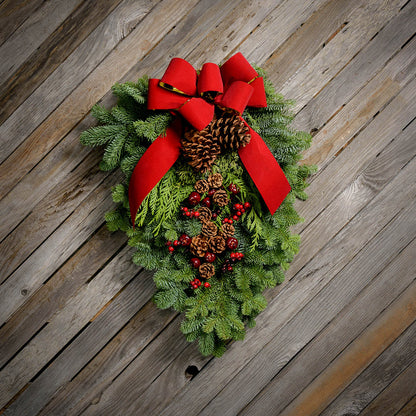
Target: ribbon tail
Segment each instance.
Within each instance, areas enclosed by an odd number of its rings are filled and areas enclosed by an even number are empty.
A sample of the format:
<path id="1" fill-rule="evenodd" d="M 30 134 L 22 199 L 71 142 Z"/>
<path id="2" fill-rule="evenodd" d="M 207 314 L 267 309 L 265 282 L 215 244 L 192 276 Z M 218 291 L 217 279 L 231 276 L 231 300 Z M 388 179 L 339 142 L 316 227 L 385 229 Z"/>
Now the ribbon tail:
<path id="1" fill-rule="evenodd" d="M 283 171 L 265 143 L 258 133 L 257 133 L 246 123 L 250 131 L 251 139 L 249 144 L 239 149 L 239 155 L 241 160 L 257 188 L 272 215 L 273 215 L 290 191 L 291 187 Z"/>
<path id="2" fill-rule="evenodd" d="M 131 219 L 134 229 L 136 216 L 139 208 L 144 199 L 163 177 L 179 157 L 181 144 L 180 140 L 182 129 L 182 125 L 181 120 L 177 119 L 167 128 L 165 136 L 159 136 L 149 147 L 140 159 L 133 171 L 130 181 L 128 190 Z"/>

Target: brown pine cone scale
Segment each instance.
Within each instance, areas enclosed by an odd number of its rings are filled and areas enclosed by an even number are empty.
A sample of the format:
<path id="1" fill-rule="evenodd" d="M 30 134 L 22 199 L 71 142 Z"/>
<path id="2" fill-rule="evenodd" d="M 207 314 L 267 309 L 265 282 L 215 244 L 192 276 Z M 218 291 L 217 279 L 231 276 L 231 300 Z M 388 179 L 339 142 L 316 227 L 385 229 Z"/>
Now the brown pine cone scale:
<path id="1" fill-rule="evenodd" d="M 204 263 L 200 265 L 199 270 L 200 276 L 205 279 L 208 279 L 212 277 L 215 273 L 215 267 L 213 264 L 209 263 Z"/>
<path id="2" fill-rule="evenodd" d="M 214 237 L 218 232 L 218 228 L 214 223 L 210 221 L 207 221 L 203 223 L 202 227 L 201 234 L 207 237 Z"/>
<path id="3" fill-rule="evenodd" d="M 204 236 L 198 235 L 194 237 L 193 236 L 190 247 L 190 251 L 195 255 L 199 257 L 203 257 L 208 249 L 209 247 L 208 238 Z"/>

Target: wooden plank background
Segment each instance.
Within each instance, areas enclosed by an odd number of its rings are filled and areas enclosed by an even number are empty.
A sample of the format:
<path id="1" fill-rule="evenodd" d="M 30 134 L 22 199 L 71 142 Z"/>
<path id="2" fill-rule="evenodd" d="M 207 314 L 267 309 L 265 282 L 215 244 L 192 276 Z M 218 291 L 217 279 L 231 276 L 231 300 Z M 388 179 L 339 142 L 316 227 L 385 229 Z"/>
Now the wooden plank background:
<path id="1" fill-rule="evenodd" d="M 91 0 L 3 0 L 0 4 L 0 272 L 0 415 L 241 415 L 408 416 L 416 414 L 416 78 L 416 0 L 104 0 L 98 3 Z M 313 146 L 303 154 L 306 163 L 316 163 L 320 170 L 310 179 L 309 200 L 295 205 L 306 221 L 295 229 L 302 237 L 301 249 L 281 286 L 266 292 L 269 304 L 243 342 L 233 343 L 221 359 L 203 358 L 179 331 L 181 319 L 174 311 L 156 309 L 151 300 L 154 289 L 151 275 L 133 264 L 124 234 L 107 232 L 102 215 L 113 206 L 109 190 L 120 178 L 120 172 L 101 173 L 97 166 L 103 152 L 79 145 L 79 134 L 95 123 L 88 112 L 96 101 L 110 107 L 115 102 L 109 89 L 117 81 L 134 80 L 143 75 L 160 76 L 173 56 L 183 57 L 199 68 L 205 61 L 222 62 L 239 50 L 252 62 L 264 67 L 277 90 L 296 101 L 295 127 L 313 133 Z"/>

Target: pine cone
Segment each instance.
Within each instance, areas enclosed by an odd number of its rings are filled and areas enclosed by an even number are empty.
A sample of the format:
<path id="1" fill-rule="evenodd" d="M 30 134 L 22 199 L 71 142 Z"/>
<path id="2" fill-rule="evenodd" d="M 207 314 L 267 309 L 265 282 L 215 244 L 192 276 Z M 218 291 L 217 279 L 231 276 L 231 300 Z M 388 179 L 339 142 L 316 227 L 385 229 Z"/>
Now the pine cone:
<path id="1" fill-rule="evenodd" d="M 198 235 L 194 237 L 193 236 L 190 247 L 190 251 L 195 255 L 199 257 L 203 257 L 208 249 L 209 246 L 207 237 L 199 235 Z"/>
<path id="2" fill-rule="evenodd" d="M 211 220 L 212 216 L 212 214 L 211 210 L 207 207 L 202 207 L 198 209 L 199 215 L 198 219 L 203 223 Z"/>
<path id="3" fill-rule="evenodd" d="M 198 171 L 204 172 L 209 169 L 219 155 L 221 150 L 217 139 L 213 137 L 210 131 L 210 125 L 203 130 L 199 131 L 192 129 L 186 130 L 181 140 L 182 148 L 182 153 L 188 161 L 189 165 Z"/>
<path id="4" fill-rule="evenodd" d="M 226 191 L 222 189 L 221 189 L 217 191 L 216 191 L 213 196 L 213 200 L 218 206 L 222 207 L 226 206 L 229 202 L 229 198 L 228 195 Z"/>
<path id="5" fill-rule="evenodd" d="M 212 277 L 215 273 L 215 268 L 213 264 L 209 263 L 204 263 L 200 265 L 199 270 L 199 271 L 201 278 L 206 279 L 208 279 Z"/>
<path id="6" fill-rule="evenodd" d="M 218 229 L 216 225 L 212 222 L 210 221 L 206 221 L 208 222 L 204 222 L 202 226 L 201 234 L 207 237 L 213 237 L 218 234 Z"/>
<path id="7" fill-rule="evenodd" d="M 195 183 L 194 187 L 197 192 L 201 194 L 203 194 L 209 191 L 209 185 L 207 181 L 205 180 L 199 180 Z"/>
<path id="8" fill-rule="evenodd" d="M 221 228 L 221 232 L 222 236 L 227 237 L 231 237 L 234 235 L 235 231 L 235 229 L 233 225 L 226 223 L 224 224 L 223 224 Z"/>
<path id="9" fill-rule="evenodd" d="M 212 188 L 219 188 L 222 186 L 223 182 L 223 178 L 221 174 L 217 173 L 210 175 L 207 180 L 207 184 Z"/>
<path id="10" fill-rule="evenodd" d="M 212 120 L 210 127 L 212 136 L 217 139 L 222 149 L 227 150 L 237 150 L 240 146 L 245 147 L 250 141 L 251 137 L 248 127 L 237 113 L 228 111 L 224 111 Z"/>
<path id="11" fill-rule="evenodd" d="M 212 252 L 217 254 L 221 253 L 225 250 L 226 246 L 226 242 L 224 238 L 221 236 L 214 236 L 216 237 L 211 237 L 209 240 L 209 248 L 210 248 Z"/>

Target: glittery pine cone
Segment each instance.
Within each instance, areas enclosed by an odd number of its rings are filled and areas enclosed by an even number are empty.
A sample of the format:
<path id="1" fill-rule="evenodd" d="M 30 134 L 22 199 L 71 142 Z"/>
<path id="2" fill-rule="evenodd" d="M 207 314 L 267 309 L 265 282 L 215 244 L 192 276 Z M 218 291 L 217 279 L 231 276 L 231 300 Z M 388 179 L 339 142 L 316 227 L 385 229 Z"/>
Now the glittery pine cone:
<path id="1" fill-rule="evenodd" d="M 205 180 L 199 180 L 195 183 L 194 187 L 197 192 L 201 194 L 203 194 L 209 191 L 209 185 L 207 181 Z"/>
<path id="2" fill-rule="evenodd" d="M 191 166 L 198 171 L 204 172 L 210 168 L 220 153 L 221 149 L 216 138 L 214 138 L 210 132 L 210 126 L 209 126 L 203 130 L 199 131 L 192 129 L 186 130 L 181 140 L 182 148 L 182 153 L 187 160 L 190 166 Z"/>
<path id="3" fill-rule="evenodd" d="M 228 195 L 226 191 L 222 189 L 221 189 L 217 191 L 216 191 L 213 196 L 213 200 L 218 206 L 222 207 L 226 206 L 229 202 L 229 198 Z"/>
<path id="4" fill-rule="evenodd" d="M 210 175 L 207 180 L 209 187 L 214 188 L 219 188 L 222 186 L 223 182 L 223 178 L 221 174 L 220 173 L 216 173 L 211 175 Z"/>
<path id="5" fill-rule="evenodd" d="M 201 234 L 207 237 L 212 237 L 216 236 L 218 232 L 218 228 L 213 222 L 209 221 L 205 222 L 204 222 L 202 226 Z"/>
<path id="6" fill-rule="evenodd" d="M 209 247 L 212 252 L 218 254 L 223 252 L 226 248 L 226 243 L 225 239 L 221 236 L 214 236 L 216 237 L 211 237 L 209 240 Z"/>
<path id="7" fill-rule="evenodd" d="M 198 209 L 199 215 L 198 219 L 203 223 L 211 220 L 212 216 L 212 214 L 211 210 L 207 207 L 202 207 Z"/>
<path id="8" fill-rule="evenodd" d="M 213 264 L 209 263 L 204 263 L 200 265 L 199 270 L 199 271 L 201 278 L 206 279 L 208 279 L 212 277 L 215 273 L 215 268 Z"/>
<path id="9" fill-rule="evenodd" d="M 207 237 L 199 235 L 198 235 L 194 237 L 193 236 L 190 247 L 190 251 L 195 255 L 199 257 L 203 257 L 208 249 L 209 245 Z"/>
<path id="10" fill-rule="evenodd" d="M 235 229 L 233 225 L 226 223 L 222 225 L 221 230 L 221 235 L 225 237 L 231 237 L 234 235 L 235 231 Z"/>

